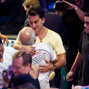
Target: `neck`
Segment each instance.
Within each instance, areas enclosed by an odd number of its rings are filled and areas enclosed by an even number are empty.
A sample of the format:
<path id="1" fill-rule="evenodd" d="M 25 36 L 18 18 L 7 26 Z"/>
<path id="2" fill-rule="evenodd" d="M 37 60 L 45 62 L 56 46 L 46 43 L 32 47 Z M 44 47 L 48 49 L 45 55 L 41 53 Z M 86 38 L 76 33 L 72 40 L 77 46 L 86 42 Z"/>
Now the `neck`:
<path id="1" fill-rule="evenodd" d="M 40 40 L 41 40 L 46 36 L 47 32 L 47 28 L 45 27 L 43 27 L 42 30 L 41 30 L 37 33 L 36 33 Z"/>

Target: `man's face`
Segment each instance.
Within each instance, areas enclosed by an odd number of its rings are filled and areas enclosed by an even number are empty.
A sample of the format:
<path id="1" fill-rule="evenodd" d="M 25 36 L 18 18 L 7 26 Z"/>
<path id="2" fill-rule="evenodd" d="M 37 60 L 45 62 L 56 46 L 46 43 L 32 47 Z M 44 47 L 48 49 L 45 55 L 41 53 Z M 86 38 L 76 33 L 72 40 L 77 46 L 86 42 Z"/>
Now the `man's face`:
<path id="1" fill-rule="evenodd" d="M 39 16 L 39 15 L 32 16 L 30 15 L 28 16 L 29 22 L 29 24 L 32 29 L 37 33 L 42 29 L 44 21 L 45 21 L 45 18 L 41 19 Z"/>
<path id="2" fill-rule="evenodd" d="M 85 22 L 84 25 L 86 33 L 88 33 L 89 35 L 89 17 L 85 16 L 84 19 Z"/>
<path id="3" fill-rule="evenodd" d="M 13 72 L 15 76 L 22 74 L 28 74 L 29 70 L 28 72 L 28 68 L 30 71 L 29 67 L 30 68 L 28 65 L 24 66 L 23 63 L 23 58 L 21 57 L 18 58 L 13 60 L 12 62 Z"/>
<path id="4" fill-rule="evenodd" d="M 3 54 L 4 50 L 2 43 L 0 45 L 0 63 L 2 58 L 3 58 Z"/>

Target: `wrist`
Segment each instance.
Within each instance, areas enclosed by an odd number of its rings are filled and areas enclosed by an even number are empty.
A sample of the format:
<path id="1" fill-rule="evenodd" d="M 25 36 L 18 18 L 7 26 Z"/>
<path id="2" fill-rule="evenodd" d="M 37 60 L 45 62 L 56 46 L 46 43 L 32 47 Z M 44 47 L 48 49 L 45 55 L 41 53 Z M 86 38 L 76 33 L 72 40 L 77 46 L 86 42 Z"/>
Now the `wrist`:
<path id="1" fill-rule="evenodd" d="M 54 70 L 56 69 L 56 66 L 54 62 L 52 63 L 52 67 L 53 65 L 52 70 Z"/>
<path id="2" fill-rule="evenodd" d="M 75 11 L 79 9 L 77 6 L 73 9 L 75 9 Z"/>
<path id="3" fill-rule="evenodd" d="M 71 69 L 70 71 L 74 74 L 75 74 L 75 71 Z"/>

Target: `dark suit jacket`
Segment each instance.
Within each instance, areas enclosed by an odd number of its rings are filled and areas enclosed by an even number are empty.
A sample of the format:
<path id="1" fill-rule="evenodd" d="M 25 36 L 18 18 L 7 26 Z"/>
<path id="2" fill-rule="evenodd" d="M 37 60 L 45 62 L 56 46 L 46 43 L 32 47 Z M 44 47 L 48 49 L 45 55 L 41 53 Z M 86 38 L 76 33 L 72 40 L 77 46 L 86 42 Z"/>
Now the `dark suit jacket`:
<path id="1" fill-rule="evenodd" d="M 34 79 L 28 74 L 21 74 L 21 75 L 14 77 L 12 77 L 9 87 L 10 89 L 11 87 L 12 82 L 15 88 L 16 87 L 22 85 L 26 83 L 31 83 L 38 89 L 40 89 L 40 85 L 38 79 Z"/>

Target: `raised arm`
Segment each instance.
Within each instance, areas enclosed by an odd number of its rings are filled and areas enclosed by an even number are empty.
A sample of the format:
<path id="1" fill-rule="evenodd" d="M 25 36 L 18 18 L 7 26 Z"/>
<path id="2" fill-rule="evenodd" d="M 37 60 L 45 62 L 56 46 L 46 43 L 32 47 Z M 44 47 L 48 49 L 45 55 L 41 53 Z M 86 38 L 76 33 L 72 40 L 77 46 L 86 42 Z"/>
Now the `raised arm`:
<path id="1" fill-rule="evenodd" d="M 71 8 L 75 10 L 79 18 L 84 22 L 84 14 L 85 14 L 80 8 L 75 5 L 68 2 L 64 0 L 62 1 L 67 4 L 68 4 L 69 7 L 67 8 Z"/>

